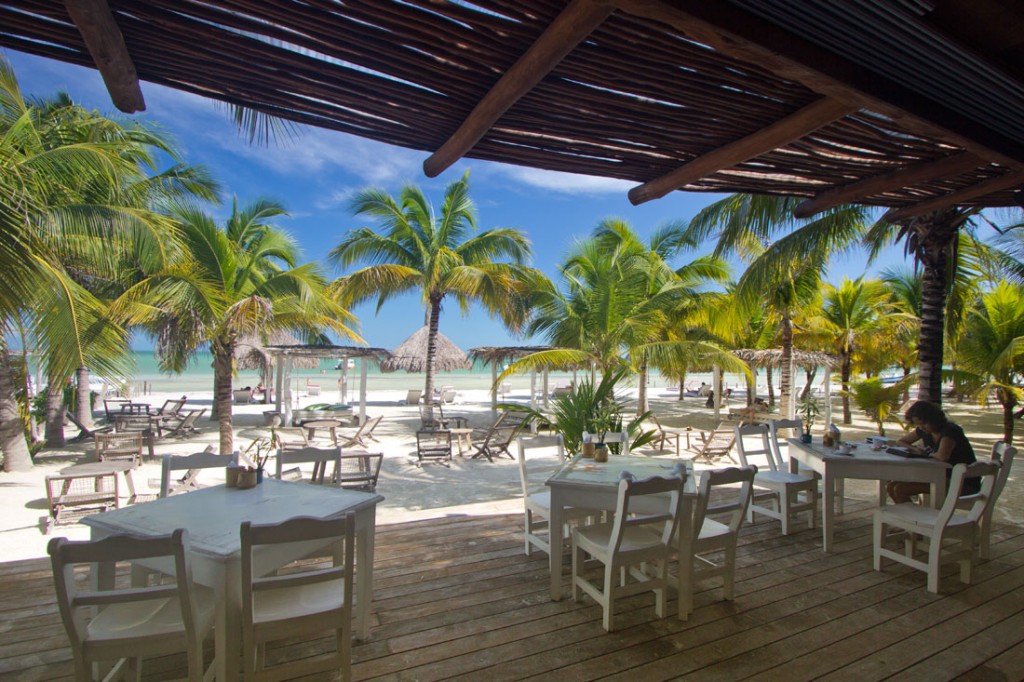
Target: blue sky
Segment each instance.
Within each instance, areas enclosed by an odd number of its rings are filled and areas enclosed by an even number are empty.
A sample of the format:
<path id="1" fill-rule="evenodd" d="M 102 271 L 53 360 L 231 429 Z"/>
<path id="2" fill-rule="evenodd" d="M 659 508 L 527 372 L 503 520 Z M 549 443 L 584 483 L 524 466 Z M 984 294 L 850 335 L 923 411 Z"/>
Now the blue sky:
<path id="1" fill-rule="evenodd" d="M 261 196 L 283 201 L 291 214 L 276 223 L 294 235 L 302 247 L 305 260 L 322 260 L 329 277 L 343 274 L 326 263 L 325 256 L 347 230 L 367 224 L 347 211 L 348 200 L 357 190 L 377 186 L 393 194 L 409 182 L 421 186 L 435 204 L 440 204 L 444 186 L 470 170 L 471 194 L 479 208 L 480 228 L 513 227 L 525 231 L 533 243 L 534 265 L 551 276 L 575 239 L 586 236 L 602 218 L 623 218 L 644 237 L 665 221 L 686 220 L 721 195 L 676 192 L 638 207 L 630 204 L 625 193 L 636 183 L 545 171 L 481 161 L 461 161 L 437 178 L 427 178 L 420 167 L 427 154 L 325 130 L 303 127 L 297 140 L 267 148 L 250 146 L 237 132 L 226 114 L 209 100 L 148 83 L 141 84 L 148 110 L 139 116 L 170 133 L 177 142 L 187 163 L 207 165 L 225 189 L 225 205 L 210 212 L 222 216 L 229 214 L 232 194 L 243 204 Z M 76 102 L 109 115 L 116 114 L 97 71 L 7 50 L 25 95 L 48 96 L 65 89 Z M 393 348 L 424 323 L 418 297 L 411 296 L 391 302 L 377 315 L 372 304 L 355 309 L 363 337 L 370 346 Z M 441 319 L 441 330 L 462 348 L 520 343 L 478 308 L 464 318 L 454 304 L 448 304 Z M 865 273 L 865 256 L 859 252 L 834 260 L 829 276 L 831 282 Z M 883 256 L 873 270 L 905 262 L 900 246 Z M 679 265 L 700 254 L 682 254 Z M 137 349 L 148 348 L 145 338 L 134 343 Z M 543 343 L 543 339 L 533 339 L 525 343 Z"/>

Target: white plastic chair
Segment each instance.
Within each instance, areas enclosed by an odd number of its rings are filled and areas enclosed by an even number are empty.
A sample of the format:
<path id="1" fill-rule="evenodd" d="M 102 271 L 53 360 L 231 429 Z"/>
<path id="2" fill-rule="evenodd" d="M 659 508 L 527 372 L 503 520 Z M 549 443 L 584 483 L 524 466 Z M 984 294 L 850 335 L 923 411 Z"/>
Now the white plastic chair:
<path id="1" fill-rule="evenodd" d="M 938 595 L 940 566 L 944 563 L 959 562 L 961 582 L 969 584 L 973 576 L 973 568 L 979 558 L 977 541 L 980 522 L 991 502 L 1000 466 L 994 462 L 976 462 L 970 465 L 957 464 L 953 468 L 945 501 L 940 510 L 908 502 L 875 509 L 873 528 L 874 556 L 874 569 L 881 571 L 883 556 L 927 573 L 927 590 Z M 965 477 L 982 477 L 980 493 L 970 496 L 967 509 L 958 510 L 961 486 Z M 889 529 L 899 529 L 897 536 L 904 541 L 903 553 L 883 547 Z M 927 539 L 927 561 L 916 558 L 918 539 Z M 949 549 L 946 541 L 957 541 L 955 548 Z"/>
<path id="2" fill-rule="evenodd" d="M 813 529 L 816 523 L 817 507 L 817 481 L 814 477 L 781 470 L 777 464 L 769 442 L 769 427 L 765 423 L 735 426 L 736 446 L 741 466 L 750 466 L 751 459 L 764 458 L 765 469 L 760 467 L 760 460 L 754 463 L 759 466 L 754 485 L 764 490 L 754 492 L 752 501 L 748 508 L 748 519 L 752 524 L 755 512 L 780 520 L 783 535 L 789 535 L 790 521 L 802 512 L 808 512 L 808 526 Z M 805 499 L 800 499 L 802 493 Z M 768 506 L 759 503 L 766 502 Z"/>
<path id="3" fill-rule="evenodd" d="M 336 447 L 332 448 L 310 448 L 284 449 L 278 449 L 276 459 L 276 478 L 283 480 L 297 475 L 297 480 L 302 480 L 302 472 L 300 467 L 285 471 L 284 466 L 290 464 L 313 464 L 313 468 L 309 482 L 320 485 L 337 485 L 337 477 L 340 471 L 340 465 L 341 449 Z M 333 462 L 334 467 L 331 476 L 326 476 L 327 464 Z"/>
<path id="4" fill-rule="evenodd" d="M 353 515 L 349 513 L 338 519 L 294 518 L 278 524 L 256 525 L 246 522 L 241 525 L 241 568 L 243 668 L 245 680 L 284 680 L 329 670 L 341 670 L 343 680 L 351 680 L 351 654 L 355 524 Z M 336 632 L 336 651 L 332 654 L 293 661 L 269 669 L 265 664 L 265 645 L 269 642 L 330 631 Z M 263 552 L 288 553 L 302 558 L 269 575 L 260 567 L 260 558 Z M 329 564 L 309 559 L 331 557 Z"/>
<path id="5" fill-rule="evenodd" d="M 698 532 L 692 544 L 692 582 L 721 575 L 723 582 L 723 598 L 728 601 L 734 598 L 735 558 L 738 536 L 751 501 L 753 484 L 757 469 L 756 465 L 742 468 L 730 468 L 706 471 L 701 474 L 693 527 Z M 731 501 L 710 506 L 710 498 L 716 488 L 739 485 L 735 490 L 736 497 Z M 725 557 L 717 563 L 702 555 L 721 551 Z M 724 523 L 708 517 L 712 515 L 729 514 L 728 522 Z M 690 593 L 689 586 L 676 584 L 682 594 Z"/>
<path id="6" fill-rule="evenodd" d="M 516 439 L 519 470 L 524 506 L 524 516 L 525 554 L 529 556 L 534 546 L 542 551 L 550 554 L 551 550 L 550 546 L 551 534 L 549 525 L 550 513 L 550 491 L 544 484 L 530 480 L 530 467 L 527 457 L 527 450 L 548 449 L 555 449 L 559 464 L 565 460 L 564 442 L 561 433 L 550 436 L 522 437 Z M 591 510 L 567 508 L 563 512 L 563 518 L 568 521 L 578 520 L 588 518 L 596 512 Z M 568 537 L 563 530 L 559 537 L 563 541 Z M 536 534 L 539 530 L 548 532 L 546 537 Z M 550 474 L 553 468 L 548 465 L 545 470 Z"/>
<path id="7" fill-rule="evenodd" d="M 113 536 L 95 541 L 71 541 L 56 537 L 47 545 L 53 571 L 58 607 L 71 644 L 76 680 L 93 681 L 92 663 L 118 661 L 109 677 L 124 669 L 126 679 L 139 679 L 143 657 L 158 656 L 185 651 L 187 655 L 189 681 L 196 682 L 204 679 L 202 642 L 213 627 L 215 598 L 212 591 L 193 583 L 188 551 L 188 532 L 181 528 L 167 536 L 155 537 Z M 101 564 L 111 572 L 110 563 L 169 557 L 173 561 L 175 576 L 172 583 L 126 587 L 104 586 L 102 577 L 92 574 L 91 581 L 101 586 L 99 590 L 81 588 L 90 582 L 78 569 L 98 571 Z"/>
<path id="8" fill-rule="evenodd" d="M 683 479 L 679 477 L 654 477 L 638 482 L 625 474 L 619 484 L 615 518 L 613 522 L 577 528 L 573 533 L 572 576 L 572 596 L 574 601 L 579 601 L 581 589 L 603 606 L 603 628 L 609 632 L 613 629 L 614 603 L 617 598 L 649 591 L 655 592 L 655 610 L 659 618 L 665 617 L 665 590 L 668 584 L 667 565 L 680 514 Z M 589 555 L 603 564 L 603 590 L 584 576 L 584 555 Z"/>
<path id="9" fill-rule="evenodd" d="M 231 461 L 230 457 L 207 451 L 181 456 L 166 455 L 162 457 L 160 488 L 159 497 L 163 498 L 173 494 L 187 492 L 200 488 L 197 478 L 202 469 L 225 468 Z M 186 471 L 185 475 L 181 479 L 172 482 L 171 477 L 173 471 Z"/>

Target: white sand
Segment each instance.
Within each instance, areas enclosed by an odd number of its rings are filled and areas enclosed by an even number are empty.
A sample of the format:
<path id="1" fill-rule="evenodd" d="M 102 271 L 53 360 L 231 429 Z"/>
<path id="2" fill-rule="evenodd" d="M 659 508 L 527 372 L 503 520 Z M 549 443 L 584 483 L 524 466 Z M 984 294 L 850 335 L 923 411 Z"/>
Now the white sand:
<path id="1" fill-rule="evenodd" d="M 374 435 L 380 440 L 370 449 L 386 454 L 377 491 L 386 498 L 378 510 L 378 520 L 383 523 L 456 514 L 514 513 L 521 510 L 518 466 L 507 457 L 493 462 L 456 456 L 450 469 L 434 464 L 416 467 L 415 432 L 420 422 L 418 407 L 399 404 L 406 391 L 386 390 L 369 392 L 367 414 L 385 416 Z M 0 524 L 0 562 L 44 556 L 49 537 L 88 538 L 88 528 L 78 524 L 58 526 L 49 536 L 43 533 L 46 510 L 44 477 L 72 464 L 94 460 L 90 441 L 40 453 L 32 472 L 0 474 L 4 511 Z M 694 431 L 713 428 L 715 421 L 712 411 L 703 407 L 703 399 L 677 400 L 675 389 L 651 388 L 650 405 L 666 425 L 694 427 Z M 1001 417 L 996 409 L 983 410 L 971 405 L 946 406 L 953 419 L 965 427 L 983 458 L 1001 430 Z M 270 433 L 263 425 L 263 411 L 273 408 L 271 404 L 234 405 L 235 447 L 243 450 L 252 440 Z M 472 426 L 484 427 L 491 422 L 490 398 L 486 390 L 460 390 L 455 403 L 445 408 L 446 415 L 467 416 Z M 205 417 L 199 421 L 200 432 L 187 440 L 159 439 L 156 445 L 156 455 L 195 453 L 219 441 L 217 427 Z M 1024 505 L 1024 493 L 1012 478 L 996 516 L 1020 522 Z M 133 475 L 139 493 L 156 493 L 159 476 L 159 461 L 147 462 Z M 873 434 L 873 426 L 861 418 L 855 418 L 855 424 L 844 431 L 852 439 Z M 336 391 L 326 391 L 318 397 L 299 396 L 298 405 L 336 401 Z M 157 407 L 180 394 L 160 393 L 134 398 Z M 187 407 L 211 407 L 211 393 L 191 393 Z M 524 388 L 505 396 L 509 402 L 529 403 L 529 390 Z M 221 471 L 205 472 L 200 481 L 213 484 L 224 481 Z M 869 496 L 873 488 L 855 485 L 847 487 Z M 558 465 L 553 453 L 549 457 L 552 470 Z M 71 426 L 66 433 L 72 438 L 78 431 Z M 634 388 L 623 397 L 636 397 Z M 317 436 L 326 444 L 326 434 Z"/>

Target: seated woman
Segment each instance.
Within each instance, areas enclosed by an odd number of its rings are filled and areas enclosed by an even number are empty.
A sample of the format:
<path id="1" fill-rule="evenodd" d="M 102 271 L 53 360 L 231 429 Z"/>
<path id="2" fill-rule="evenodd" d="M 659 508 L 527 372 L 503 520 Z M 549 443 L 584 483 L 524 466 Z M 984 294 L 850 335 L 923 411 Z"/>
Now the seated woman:
<path id="1" fill-rule="evenodd" d="M 962 463 L 969 464 L 976 461 L 975 453 L 962 428 L 948 419 L 942 409 L 928 401 L 916 401 L 905 413 L 905 420 L 916 428 L 902 437 L 899 442 L 939 460 L 954 465 Z M 896 503 L 910 502 L 914 495 L 930 493 L 930 485 L 926 483 L 902 482 L 889 482 L 886 487 L 889 497 Z M 977 493 L 980 489 L 980 478 L 968 478 L 964 480 L 961 495 Z M 952 471 L 947 471 L 947 485 Z M 921 446 L 914 445 L 920 441 Z"/>

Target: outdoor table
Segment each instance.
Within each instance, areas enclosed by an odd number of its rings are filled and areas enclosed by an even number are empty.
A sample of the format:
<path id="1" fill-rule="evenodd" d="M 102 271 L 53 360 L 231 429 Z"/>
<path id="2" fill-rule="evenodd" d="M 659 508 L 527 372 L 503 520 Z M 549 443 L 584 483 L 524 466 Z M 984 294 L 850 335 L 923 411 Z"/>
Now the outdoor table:
<path id="1" fill-rule="evenodd" d="M 121 460 L 110 460 L 102 462 L 93 462 L 74 465 L 60 469 L 59 474 L 64 476 L 87 477 L 123 473 L 129 492 L 129 504 L 134 504 L 136 499 L 136 492 L 133 477 L 135 466 L 134 462 Z"/>
<path id="2" fill-rule="evenodd" d="M 354 511 L 356 527 L 355 636 L 362 639 L 368 637 L 374 551 L 376 505 L 385 498 L 378 494 L 269 479 L 251 489 L 227 488 L 221 485 L 83 518 L 82 523 L 90 527 L 93 539 L 124 533 L 146 536 L 165 535 L 178 528 L 188 528 L 193 575 L 196 582 L 214 588 L 216 595 L 215 646 L 217 679 L 233 682 L 240 678 L 239 664 L 241 640 L 240 527 L 243 520 L 258 524 L 278 523 L 297 516 L 333 518 Z M 268 573 L 307 554 L 313 547 L 280 549 L 260 556 Z M 138 562 L 147 568 L 171 574 L 174 566 L 161 560 Z M 112 571 L 106 571 L 100 578 L 100 587 L 113 580 Z"/>
<path id="3" fill-rule="evenodd" d="M 467 427 L 457 427 L 448 429 L 456 440 L 460 456 L 464 456 L 464 445 L 466 451 L 472 451 L 472 443 L 471 439 L 474 429 Z"/>
<path id="4" fill-rule="evenodd" d="M 690 593 L 683 595 L 681 589 L 678 602 L 680 614 L 687 617 L 692 610 L 692 563 L 689 559 L 692 540 L 692 512 L 697 490 L 692 461 L 674 458 L 610 455 L 607 462 L 600 463 L 577 455 L 546 481 L 550 491 L 550 504 L 549 541 L 550 597 L 554 602 L 562 598 L 563 552 L 556 549 L 562 546 L 560 540 L 563 522 L 563 508 L 570 507 L 614 511 L 616 507 L 620 474 L 629 470 L 638 480 L 654 476 L 669 477 L 677 461 L 686 464 L 688 474 L 683 491 L 678 531 L 679 585 L 691 585 Z"/>
<path id="5" fill-rule="evenodd" d="M 827 552 L 832 549 L 835 487 L 837 479 L 879 480 L 879 505 L 884 506 L 886 502 L 885 481 L 899 481 L 927 483 L 931 485 L 931 499 L 934 506 L 939 507 L 944 501 L 946 490 L 946 474 L 951 465 L 932 458 L 907 458 L 888 453 L 883 450 L 873 450 L 868 443 L 850 443 L 857 446 L 848 454 L 840 454 L 833 448 L 824 446 L 821 442 L 804 443 L 797 439 L 788 439 L 790 470 L 796 474 L 799 462 L 820 474 L 823 481 L 822 518 L 823 550 Z"/>

